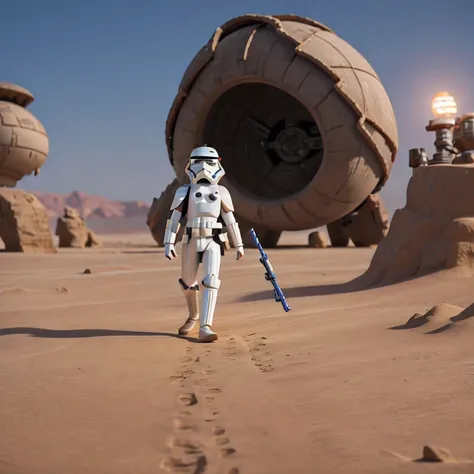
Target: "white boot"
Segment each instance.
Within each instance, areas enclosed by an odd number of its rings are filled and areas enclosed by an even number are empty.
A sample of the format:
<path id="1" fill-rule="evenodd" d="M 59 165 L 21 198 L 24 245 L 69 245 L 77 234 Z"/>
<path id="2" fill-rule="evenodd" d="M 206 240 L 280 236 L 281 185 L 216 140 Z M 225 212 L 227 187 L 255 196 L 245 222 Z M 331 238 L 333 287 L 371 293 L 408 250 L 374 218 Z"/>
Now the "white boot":
<path id="1" fill-rule="evenodd" d="M 198 300 L 199 294 L 199 288 L 197 284 L 193 286 L 189 287 L 184 283 L 182 279 L 179 279 L 179 283 L 185 296 L 188 305 L 189 315 L 187 319 L 183 325 L 179 328 L 178 333 L 180 335 L 188 335 L 192 331 L 194 327 L 196 322 L 199 318 Z"/>
<path id="2" fill-rule="evenodd" d="M 218 290 L 221 282 L 215 275 L 206 275 L 201 284 L 201 290 L 202 294 L 200 322 L 199 339 L 200 342 L 212 342 L 218 339 L 217 334 L 213 332 L 211 328 L 212 324 L 217 301 Z"/>

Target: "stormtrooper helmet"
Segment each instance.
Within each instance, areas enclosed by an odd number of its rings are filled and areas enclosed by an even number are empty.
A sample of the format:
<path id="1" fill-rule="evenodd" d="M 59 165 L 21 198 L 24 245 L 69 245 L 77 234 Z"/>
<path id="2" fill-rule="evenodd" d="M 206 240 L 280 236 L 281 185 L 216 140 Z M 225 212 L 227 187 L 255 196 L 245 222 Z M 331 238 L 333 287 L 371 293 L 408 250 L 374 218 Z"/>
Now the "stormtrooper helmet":
<path id="1" fill-rule="evenodd" d="M 216 149 L 206 146 L 202 146 L 197 148 L 196 148 L 191 152 L 188 163 L 185 169 L 186 173 L 189 177 L 192 183 L 199 184 L 217 184 L 224 175 L 226 173 L 221 164 L 221 160 Z"/>

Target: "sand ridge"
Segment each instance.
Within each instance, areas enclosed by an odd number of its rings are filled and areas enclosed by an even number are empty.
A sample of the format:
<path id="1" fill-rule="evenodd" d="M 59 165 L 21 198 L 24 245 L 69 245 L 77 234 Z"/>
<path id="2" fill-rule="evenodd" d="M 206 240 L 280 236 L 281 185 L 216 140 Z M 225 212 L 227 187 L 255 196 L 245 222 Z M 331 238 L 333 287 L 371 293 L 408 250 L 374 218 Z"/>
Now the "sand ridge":
<path id="1" fill-rule="evenodd" d="M 474 315 L 474 303 L 464 310 L 460 307 L 450 304 L 442 303 L 435 306 L 425 313 L 416 313 L 403 325 L 391 327 L 394 329 L 410 329 L 421 328 L 427 334 L 437 334 L 454 330 L 474 330 Z"/>

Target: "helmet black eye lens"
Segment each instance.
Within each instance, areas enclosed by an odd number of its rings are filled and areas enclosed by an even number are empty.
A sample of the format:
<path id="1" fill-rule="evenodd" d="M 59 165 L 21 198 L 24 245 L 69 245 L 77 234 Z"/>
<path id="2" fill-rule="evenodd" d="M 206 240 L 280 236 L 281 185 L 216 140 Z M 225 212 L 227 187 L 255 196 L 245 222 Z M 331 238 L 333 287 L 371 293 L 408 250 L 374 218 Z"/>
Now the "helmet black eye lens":
<path id="1" fill-rule="evenodd" d="M 212 166 L 216 166 L 217 164 L 216 160 L 214 159 L 196 158 L 192 158 L 191 160 L 192 164 L 200 164 L 204 162 L 209 165 Z"/>

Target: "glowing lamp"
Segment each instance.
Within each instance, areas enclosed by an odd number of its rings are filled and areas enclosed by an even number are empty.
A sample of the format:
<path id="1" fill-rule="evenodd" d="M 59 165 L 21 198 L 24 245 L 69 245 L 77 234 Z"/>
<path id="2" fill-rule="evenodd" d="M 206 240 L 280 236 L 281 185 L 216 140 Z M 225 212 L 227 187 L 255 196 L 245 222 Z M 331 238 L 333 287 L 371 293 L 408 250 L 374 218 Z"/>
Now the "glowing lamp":
<path id="1" fill-rule="evenodd" d="M 454 117 L 457 113 L 457 106 L 455 101 L 452 95 L 446 92 L 439 92 L 433 97 L 432 102 L 432 111 L 435 117 Z"/>

